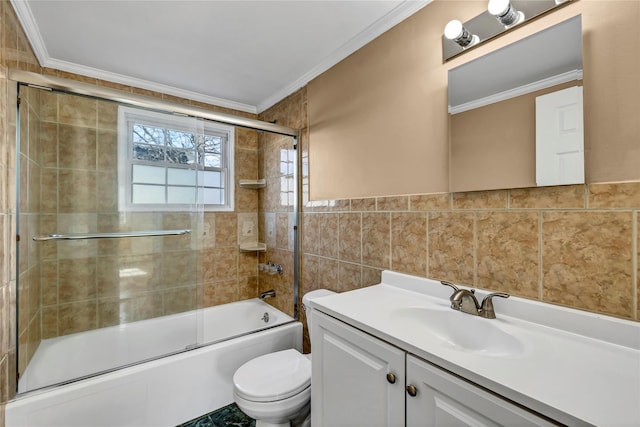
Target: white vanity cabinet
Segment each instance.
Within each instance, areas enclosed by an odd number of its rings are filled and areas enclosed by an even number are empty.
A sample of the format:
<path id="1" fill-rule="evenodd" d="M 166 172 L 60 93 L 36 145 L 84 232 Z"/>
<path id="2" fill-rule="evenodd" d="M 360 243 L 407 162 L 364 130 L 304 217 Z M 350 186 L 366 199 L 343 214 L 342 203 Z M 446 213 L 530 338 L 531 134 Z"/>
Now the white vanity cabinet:
<path id="1" fill-rule="evenodd" d="M 324 427 L 427 426 L 554 426 L 544 419 L 517 406 L 504 399 L 455 376 L 410 354 L 405 351 L 336 319 L 315 310 L 312 323 L 314 339 L 312 357 L 312 425 Z"/>
<path id="2" fill-rule="evenodd" d="M 399 349 L 321 313 L 314 310 L 312 324 L 313 343 L 312 356 L 312 425 L 328 427 L 350 426 L 354 427 L 405 426 L 404 388 L 405 374 L 405 352 Z"/>

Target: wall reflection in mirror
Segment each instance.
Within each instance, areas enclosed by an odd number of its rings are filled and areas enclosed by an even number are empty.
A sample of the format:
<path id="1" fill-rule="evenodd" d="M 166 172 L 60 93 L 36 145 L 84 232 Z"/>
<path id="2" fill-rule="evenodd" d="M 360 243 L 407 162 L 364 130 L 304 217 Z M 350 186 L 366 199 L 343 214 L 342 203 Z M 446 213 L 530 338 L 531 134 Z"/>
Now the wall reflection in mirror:
<path id="1" fill-rule="evenodd" d="M 448 98 L 450 118 L 450 189 L 455 192 L 584 183 L 584 155 L 582 85 L 582 32 L 581 17 L 577 16 L 450 70 L 448 76 Z"/>

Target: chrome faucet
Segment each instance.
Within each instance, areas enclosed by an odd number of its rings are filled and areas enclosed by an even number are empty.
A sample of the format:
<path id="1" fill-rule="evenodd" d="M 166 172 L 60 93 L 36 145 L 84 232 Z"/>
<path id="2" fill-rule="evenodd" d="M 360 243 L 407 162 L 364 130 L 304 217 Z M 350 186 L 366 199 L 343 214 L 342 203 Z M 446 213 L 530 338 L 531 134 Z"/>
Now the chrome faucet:
<path id="1" fill-rule="evenodd" d="M 497 297 L 508 298 L 510 295 L 506 293 L 493 293 L 486 295 L 481 303 L 479 303 L 475 295 L 475 290 L 470 288 L 470 290 L 458 288 L 455 284 L 445 281 L 441 281 L 441 284 L 450 287 L 454 290 L 453 294 L 450 296 L 451 308 L 458 311 L 490 319 L 496 319 L 492 298 Z"/>
<path id="2" fill-rule="evenodd" d="M 264 300 L 265 298 L 272 297 L 276 297 L 276 291 L 273 289 L 266 291 L 260 293 L 259 298 L 260 300 Z"/>

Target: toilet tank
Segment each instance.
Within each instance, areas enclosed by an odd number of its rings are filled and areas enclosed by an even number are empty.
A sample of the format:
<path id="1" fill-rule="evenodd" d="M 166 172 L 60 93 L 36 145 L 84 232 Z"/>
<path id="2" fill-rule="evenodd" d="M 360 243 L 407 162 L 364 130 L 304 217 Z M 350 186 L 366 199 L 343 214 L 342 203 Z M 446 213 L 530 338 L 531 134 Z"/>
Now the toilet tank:
<path id="1" fill-rule="evenodd" d="M 312 331 L 311 324 L 311 313 L 312 309 L 309 304 L 310 300 L 321 297 L 335 294 L 335 292 L 325 289 L 319 289 L 308 292 L 304 295 L 302 299 L 303 309 L 305 310 L 310 341 L 313 343 Z"/>

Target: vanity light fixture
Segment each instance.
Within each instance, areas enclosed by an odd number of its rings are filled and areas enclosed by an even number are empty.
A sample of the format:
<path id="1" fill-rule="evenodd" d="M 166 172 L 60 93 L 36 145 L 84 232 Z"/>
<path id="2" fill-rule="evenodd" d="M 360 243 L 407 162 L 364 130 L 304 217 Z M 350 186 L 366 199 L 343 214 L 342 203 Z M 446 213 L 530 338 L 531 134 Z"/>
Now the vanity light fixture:
<path id="1" fill-rule="evenodd" d="M 488 12 L 492 15 L 507 29 L 524 22 L 525 16 L 523 12 L 515 9 L 509 0 L 489 0 L 488 7 Z"/>
<path id="2" fill-rule="evenodd" d="M 444 34 L 446 38 L 455 42 L 464 49 L 470 47 L 479 42 L 479 37 L 469 32 L 462 24 L 459 20 L 452 20 L 446 25 L 444 30 Z"/>
<path id="3" fill-rule="evenodd" d="M 514 27 L 518 28 L 537 17 L 570 4 L 578 0 L 486 0 L 487 7 L 481 14 L 465 22 L 454 20 L 448 23 L 441 38 L 442 44 L 442 56 L 444 62 L 468 50 L 471 46 L 475 47 L 489 41 L 506 32 L 511 31 Z"/>

